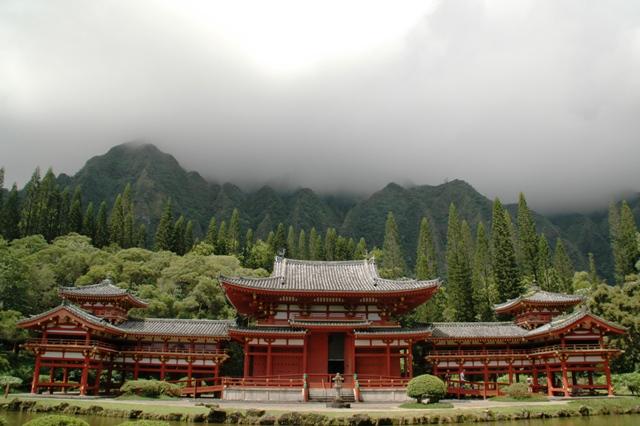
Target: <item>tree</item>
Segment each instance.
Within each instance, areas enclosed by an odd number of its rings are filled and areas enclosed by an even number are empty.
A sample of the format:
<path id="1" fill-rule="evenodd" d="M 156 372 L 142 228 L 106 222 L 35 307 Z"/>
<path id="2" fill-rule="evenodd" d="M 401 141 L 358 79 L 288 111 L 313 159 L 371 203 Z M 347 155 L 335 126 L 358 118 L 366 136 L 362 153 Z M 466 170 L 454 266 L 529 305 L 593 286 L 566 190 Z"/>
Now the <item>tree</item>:
<path id="1" fill-rule="evenodd" d="M 274 254 L 280 255 L 282 250 L 285 250 L 285 256 L 287 256 L 287 251 L 286 253 L 287 245 L 285 232 L 285 228 L 283 223 L 279 223 L 274 234 L 272 242 L 272 246 Z"/>
<path id="2" fill-rule="evenodd" d="M 24 236 L 31 235 L 39 232 L 38 224 L 39 218 L 38 208 L 41 179 L 40 174 L 40 169 L 36 168 L 29 181 L 25 186 L 24 190 L 24 198 L 22 203 L 21 216 L 19 224 L 20 234 Z"/>
<path id="3" fill-rule="evenodd" d="M 543 291 L 554 291 L 556 283 L 550 279 L 550 275 L 549 273 L 551 266 L 551 260 L 550 247 L 545 235 L 541 234 L 538 241 L 538 271 L 539 279 L 537 283 Z"/>
<path id="4" fill-rule="evenodd" d="M 122 195 L 118 194 L 112 207 L 111 212 L 109 216 L 109 230 L 110 242 L 114 244 L 118 244 L 120 247 L 124 247 L 123 241 L 124 239 L 124 216 L 122 199 Z"/>
<path id="5" fill-rule="evenodd" d="M 498 303 L 514 298 L 520 295 L 522 291 L 519 274 L 511 232 L 508 213 L 501 204 L 500 200 L 496 198 L 493 205 L 492 226 L 492 232 L 493 270 L 494 280 L 498 294 Z"/>
<path id="6" fill-rule="evenodd" d="M 237 208 L 233 210 L 230 220 L 229 227 L 227 233 L 228 249 L 229 253 L 235 255 L 239 254 L 240 246 L 240 216 Z"/>
<path id="7" fill-rule="evenodd" d="M 312 227 L 310 231 L 309 244 L 309 260 L 321 260 L 323 256 L 322 249 L 322 240 L 320 235 L 316 231 L 315 227 Z"/>
<path id="8" fill-rule="evenodd" d="M 138 247 L 142 248 L 146 248 L 147 246 L 147 235 L 146 226 L 143 224 L 139 224 L 136 231 L 135 236 L 135 245 Z"/>
<path id="9" fill-rule="evenodd" d="M 336 260 L 336 253 L 337 233 L 334 228 L 328 228 L 325 235 L 324 244 L 324 260 L 331 261 Z"/>
<path id="10" fill-rule="evenodd" d="M 308 251 L 306 239 L 306 235 L 304 229 L 301 229 L 298 238 L 297 252 L 298 258 L 303 259 L 308 259 Z"/>
<path id="11" fill-rule="evenodd" d="M 616 243 L 613 247 L 615 264 L 615 274 L 617 282 L 624 282 L 626 276 L 636 272 L 635 265 L 640 256 L 638 247 L 637 234 L 637 229 L 633 213 L 626 201 L 623 201 L 620 211 L 620 216 L 619 225 L 616 234 Z"/>
<path id="12" fill-rule="evenodd" d="M 353 253 L 351 251 L 349 245 L 349 240 L 339 234 L 336 241 L 335 252 L 335 260 L 343 261 L 351 259 Z"/>
<path id="13" fill-rule="evenodd" d="M 427 398 L 429 403 L 436 403 L 441 399 L 445 397 L 447 392 L 447 386 L 441 379 L 435 376 L 427 374 L 417 376 L 410 380 L 407 386 L 406 393 L 410 398 L 414 398 L 420 403 Z"/>
<path id="14" fill-rule="evenodd" d="M 106 202 L 102 201 L 99 207 L 98 213 L 96 217 L 96 226 L 95 237 L 93 242 L 96 247 L 103 247 L 109 244 L 109 233 L 107 217 L 107 207 Z"/>
<path id="15" fill-rule="evenodd" d="M 161 217 L 156 231 L 155 240 L 155 248 L 159 251 L 170 251 L 174 246 L 173 217 L 171 199 L 166 200 Z"/>
<path id="16" fill-rule="evenodd" d="M 184 255 L 186 252 L 186 243 L 185 239 L 186 227 L 185 219 L 183 215 L 180 216 L 175 223 L 173 229 L 173 250 L 176 254 L 180 255 Z"/>
<path id="17" fill-rule="evenodd" d="M 187 223 L 185 230 L 184 237 L 184 249 L 185 253 L 186 253 L 190 252 L 194 245 L 194 238 L 193 223 L 190 219 Z"/>
<path id="18" fill-rule="evenodd" d="M 13 386 L 17 386 L 21 385 L 23 381 L 20 378 L 6 375 L 2 375 L 1 377 L 0 375 L 0 387 L 4 387 L 4 397 L 5 399 L 9 396 L 10 388 Z"/>
<path id="19" fill-rule="evenodd" d="M 20 229 L 19 227 L 21 214 L 20 213 L 20 203 L 17 185 L 13 184 L 3 208 L 1 216 L 0 230 L 2 234 L 9 241 L 20 237 Z"/>
<path id="20" fill-rule="evenodd" d="M 388 278 L 396 278 L 404 275 L 406 268 L 402 251 L 398 230 L 393 213 L 389 211 L 385 225 L 385 231 L 383 243 L 382 266 L 381 274 Z"/>
<path id="21" fill-rule="evenodd" d="M 65 187 L 61 194 L 59 210 L 59 214 L 60 220 L 58 232 L 60 235 L 64 235 L 68 233 L 70 229 L 69 226 L 69 215 L 71 207 L 71 202 L 70 187 Z"/>
<path id="22" fill-rule="evenodd" d="M 362 260 L 367 258 L 368 256 L 367 244 L 364 238 L 360 238 L 354 250 L 353 258 L 356 260 Z"/>
<path id="23" fill-rule="evenodd" d="M 82 233 L 83 229 L 82 197 L 80 188 L 78 185 L 75 189 L 74 194 L 72 199 L 67 221 L 68 231 L 78 233 Z"/>
<path id="24" fill-rule="evenodd" d="M 517 218 L 518 226 L 518 231 L 520 251 L 522 255 L 524 273 L 532 277 L 535 282 L 539 281 L 538 270 L 538 237 L 536 231 L 536 227 L 531 212 L 528 207 L 524 194 L 520 193 L 519 198 Z"/>
<path id="25" fill-rule="evenodd" d="M 472 278 L 474 293 L 474 299 L 477 315 L 480 321 L 490 321 L 494 319 L 494 313 L 493 308 L 495 297 L 495 292 L 492 277 L 492 272 L 491 268 L 492 262 L 490 248 L 490 243 L 485 230 L 484 224 L 480 222 L 477 228 L 475 250 L 473 264 Z"/>
<path id="26" fill-rule="evenodd" d="M 59 235 L 60 230 L 61 218 L 60 212 L 61 196 L 58 186 L 56 182 L 56 177 L 50 167 L 41 182 L 37 199 L 36 222 L 37 233 L 42 234 L 48 241 L 52 241 L 55 237 Z"/>
<path id="27" fill-rule="evenodd" d="M 589 280 L 591 283 L 593 288 L 594 287 L 600 283 L 600 279 L 598 275 L 597 269 L 594 256 L 592 252 L 588 253 L 589 275 Z"/>
<path id="28" fill-rule="evenodd" d="M 216 219 L 214 215 L 210 220 L 207 231 L 204 241 L 209 244 L 215 248 L 217 241 L 217 228 Z"/>
<path id="29" fill-rule="evenodd" d="M 447 237 L 447 249 L 446 253 L 447 263 L 447 293 L 449 300 L 449 307 L 453 314 L 455 321 L 473 321 L 475 318 L 474 297 L 473 292 L 472 273 L 465 239 L 462 233 L 462 226 L 460 221 L 454 204 L 452 203 L 449 210 L 449 215 Z"/>
<path id="30" fill-rule="evenodd" d="M 294 227 L 291 224 L 288 229 L 287 238 L 287 256 L 291 258 L 299 258 L 297 253 L 296 240 L 296 236 Z"/>
<path id="31" fill-rule="evenodd" d="M 96 228 L 94 206 L 93 202 L 89 202 L 85 213 L 83 217 L 82 232 L 85 235 L 89 236 L 93 240 L 95 240 L 95 236 Z"/>
<path id="32" fill-rule="evenodd" d="M 216 254 L 221 255 L 225 255 L 229 254 L 229 250 L 227 230 L 227 226 L 225 221 L 223 220 L 220 224 L 218 231 L 218 235 L 216 245 Z"/>
<path id="33" fill-rule="evenodd" d="M 572 294 L 573 290 L 572 284 L 574 273 L 575 272 L 572 264 L 567 254 L 561 238 L 557 238 L 554 256 L 554 267 L 558 275 L 559 281 L 557 288 L 563 293 Z"/>
<path id="34" fill-rule="evenodd" d="M 416 279 L 422 280 L 435 279 L 438 275 L 437 258 L 429 221 L 426 217 L 423 217 L 420 224 L 420 229 L 418 239 L 416 258 Z"/>

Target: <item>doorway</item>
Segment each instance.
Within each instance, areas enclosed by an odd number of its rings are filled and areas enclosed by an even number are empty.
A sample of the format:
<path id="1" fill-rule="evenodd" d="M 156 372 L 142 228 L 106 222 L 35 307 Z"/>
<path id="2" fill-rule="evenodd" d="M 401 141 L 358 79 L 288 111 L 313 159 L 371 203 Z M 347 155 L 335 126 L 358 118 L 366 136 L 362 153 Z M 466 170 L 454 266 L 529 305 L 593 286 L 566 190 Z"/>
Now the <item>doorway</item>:
<path id="1" fill-rule="evenodd" d="M 333 375 L 337 373 L 344 374 L 345 360 L 344 361 L 345 333 L 331 333 L 328 337 L 328 373 Z"/>

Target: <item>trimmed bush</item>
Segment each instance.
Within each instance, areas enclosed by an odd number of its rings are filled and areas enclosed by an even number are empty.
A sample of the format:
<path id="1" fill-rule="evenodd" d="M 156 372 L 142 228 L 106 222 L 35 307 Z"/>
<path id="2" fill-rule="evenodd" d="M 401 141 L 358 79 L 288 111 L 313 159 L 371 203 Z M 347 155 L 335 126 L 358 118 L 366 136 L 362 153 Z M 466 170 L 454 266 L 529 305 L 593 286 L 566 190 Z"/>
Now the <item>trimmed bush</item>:
<path id="1" fill-rule="evenodd" d="M 162 396 L 177 397 L 181 396 L 181 390 L 179 386 L 163 381 L 139 379 L 141 380 L 131 380 L 126 382 L 120 389 L 125 395 L 136 395 L 155 398 Z"/>
<path id="2" fill-rule="evenodd" d="M 3 417 L 0 417 L 0 426 L 7 426 L 8 424 L 7 420 Z"/>
<path id="3" fill-rule="evenodd" d="M 423 399 L 428 399 L 428 403 L 436 403 L 445 396 L 447 391 L 445 383 L 439 378 L 435 376 L 427 374 L 417 376 L 409 381 L 406 392 L 409 397 L 416 399 L 418 403 L 421 403 Z"/>
<path id="4" fill-rule="evenodd" d="M 513 383 L 510 385 L 503 388 L 502 387 L 502 391 L 510 397 L 516 399 L 526 399 L 531 397 L 529 392 L 528 385 L 521 383 Z"/>
<path id="5" fill-rule="evenodd" d="M 90 426 L 88 423 L 82 420 L 68 416 L 62 415 L 50 415 L 34 419 L 24 424 L 23 426 Z"/>
<path id="6" fill-rule="evenodd" d="M 147 420 L 140 420 L 138 421 L 127 421 L 123 423 L 121 423 L 117 426 L 170 426 L 169 423 L 163 421 Z"/>

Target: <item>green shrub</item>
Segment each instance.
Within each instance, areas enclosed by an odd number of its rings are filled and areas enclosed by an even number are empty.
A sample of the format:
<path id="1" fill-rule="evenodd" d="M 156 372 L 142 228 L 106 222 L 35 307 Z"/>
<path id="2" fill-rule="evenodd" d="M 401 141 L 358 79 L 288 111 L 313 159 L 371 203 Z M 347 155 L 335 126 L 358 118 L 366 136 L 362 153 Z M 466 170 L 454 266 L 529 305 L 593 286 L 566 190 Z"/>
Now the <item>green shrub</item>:
<path id="1" fill-rule="evenodd" d="M 442 380 L 435 376 L 427 374 L 414 377 L 414 378 L 409 381 L 406 392 L 409 397 L 414 398 L 420 403 L 421 403 L 423 399 L 428 399 L 429 403 L 435 403 L 437 402 L 446 395 L 447 389 L 445 384 Z"/>
<path id="2" fill-rule="evenodd" d="M 169 423 L 163 421 L 147 420 L 139 420 L 137 421 L 127 421 L 123 423 L 121 423 L 117 426 L 170 426 Z"/>
<path id="3" fill-rule="evenodd" d="M 512 384 L 501 389 L 505 394 L 512 398 L 517 399 L 526 399 L 531 397 L 529 390 L 528 385 L 521 383 L 512 383 Z"/>
<path id="4" fill-rule="evenodd" d="M 7 420 L 3 417 L 0 417 L 0 426 L 7 426 L 8 424 Z"/>
<path id="5" fill-rule="evenodd" d="M 89 426 L 88 423 L 82 420 L 68 416 L 62 415 L 49 415 L 34 419 L 24 424 L 23 426 Z"/>
<path id="6" fill-rule="evenodd" d="M 181 396 L 181 390 L 179 386 L 164 381 L 139 379 L 140 380 L 131 380 L 126 382 L 120 389 L 125 395 L 137 395 L 149 397 L 158 397 L 162 396 L 177 397 Z"/>

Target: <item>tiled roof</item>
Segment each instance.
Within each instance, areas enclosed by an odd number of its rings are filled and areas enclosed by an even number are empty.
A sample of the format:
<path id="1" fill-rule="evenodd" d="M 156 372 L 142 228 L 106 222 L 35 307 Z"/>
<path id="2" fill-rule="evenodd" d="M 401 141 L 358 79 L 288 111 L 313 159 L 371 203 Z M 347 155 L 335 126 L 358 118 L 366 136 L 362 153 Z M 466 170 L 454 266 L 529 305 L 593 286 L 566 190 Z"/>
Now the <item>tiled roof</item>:
<path id="1" fill-rule="evenodd" d="M 256 334 L 262 333 L 269 334 L 277 333 L 275 334 L 298 334 L 302 335 L 306 334 L 306 330 L 301 328 L 294 328 L 286 326 L 282 327 L 253 326 L 233 326 L 229 328 L 230 333 L 231 332 L 249 333 Z"/>
<path id="2" fill-rule="evenodd" d="M 589 316 L 610 326 L 617 329 L 624 330 L 626 329 L 619 325 L 604 319 L 590 312 L 586 309 L 580 309 L 570 314 L 555 318 L 554 320 L 537 328 L 533 329 L 528 332 L 527 336 L 536 336 L 560 329 L 579 321 L 588 316 Z"/>
<path id="3" fill-rule="evenodd" d="M 433 338 L 516 338 L 523 337 L 527 334 L 527 330 L 511 322 L 453 322 L 449 323 L 443 322 L 438 323 L 433 323 L 431 329 Z"/>
<path id="4" fill-rule="evenodd" d="M 365 319 L 357 320 L 316 320 L 294 319 L 290 319 L 289 322 L 292 326 L 309 327 L 316 326 L 339 327 L 350 327 L 355 328 L 368 327 L 371 323 L 371 321 Z"/>
<path id="5" fill-rule="evenodd" d="M 288 259 L 277 257 L 275 261 L 272 276 L 267 278 L 243 278 L 221 277 L 221 281 L 242 286 L 270 290 L 316 291 L 327 292 L 364 292 L 373 293 L 415 290 L 438 287 L 439 280 L 422 281 L 409 279 L 395 280 L 384 279 L 379 277 L 374 260 L 336 261 L 309 261 Z"/>
<path id="6" fill-rule="evenodd" d="M 45 318 L 50 315 L 59 311 L 66 311 L 78 317 L 91 324 L 109 329 L 113 331 L 118 331 L 118 327 L 74 305 L 64 301 L 62 304 L 51 309 L 36 315 L 34 315 L 19 321 L 18 324 L 27 323 L 43 318 Z"/>
<path id="7" fill-rule="evenodd" d="M 135 304 L 147 305 L 147 303 L 133 295 L 127 290 L 114 285 L 110 279 L 105 279 L 99 283 L 91 285 L 75 287 L 62 287 L 58 290 L 61 295 L 75 297 L 110 297 L 129 296 Z"/>
<path id="8" fill-rule="evenodd" d="M 533 291 L 514 299 L 509 300 L 503 303 L 494 305 L 494 309 L 497 311 L 507 311 L 515 307 L 519 304 L 524 302 L 533 303 L 559 305 L 565 305 L 569 306 L 577 304 L 584 300 L 583 296 L 549 292 L 538 289 L 534 289 Z"/>
<path id="9" fill-rule="evenodd" d="M 355 335 L 380 334 L 414 334 L 429 333 L 433 330 L 430 327 L 419 326 L 411 328 L 391 327 L 377 327 L 369 328 L 361 330 L 355 330 Z"/>
<path id="10" fill-rule="evenodd" d="M 235 323 L 231 320 L 184 319 L 163 319 L 150 318 L 139 320 L 129 320 L 117 325 L 122 332 L 129 334 L 160 335 L 183 336 L 220 337 L 227 337 L 229 327 Z"/>

